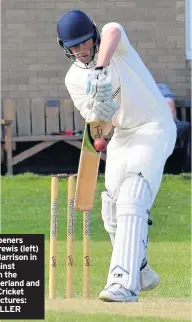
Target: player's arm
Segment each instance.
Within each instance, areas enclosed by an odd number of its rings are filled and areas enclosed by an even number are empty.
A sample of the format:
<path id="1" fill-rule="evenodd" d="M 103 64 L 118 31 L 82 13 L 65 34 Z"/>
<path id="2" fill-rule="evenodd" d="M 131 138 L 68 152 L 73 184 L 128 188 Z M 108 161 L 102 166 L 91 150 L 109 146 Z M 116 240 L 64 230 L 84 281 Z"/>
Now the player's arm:
<path id="1" fill-rule="evenodd" d="M 96 109 L 102 113 L 102 109 L 105 112 L 106 116 L 103 120 L 105 121 L 109 121 L 118 109 L 118 105 L 111 99 L 113 97 L 112 92 L 112 86 L 110 77 L 108 77 L 106 72 L 107 70 L 106 68 L 114 54 L 118 55 L 127 56 L 130 48 L 130 44 L 125 32 L 123 28 L 120 24 L 116 23 L 108 23 L 103 27 L 101 35 L 101 40 L 96 67 L 89 81 L 89 94 L 94 100 Z"/>
<path id="2" fill-rule="evenodd" d="M 86 119 L 92 107 L 91 104 L 91 102 L 88 96 L 84 90 L 85 89 L 81 88 L 81 84 L 74 84 L 73 81 L 66 76 L 65 80 L 65 84 L 69 94 L 74 104 L 74 105 L 79 111 L 81 115 L 84 119 Z"/>
<path id="3" fill-rule="evenodd" d="M 65 82 L 67 89 L 70 95 L 75 107 L 78 109 L 81 115 L 85 120 L 85 121 L 89 119 L 89 117 L 91 117 L 92 102 L 86 93 L 85 94 L 82 88 L 81 90 L 81 87 L 74 84 L 67 79 L 66 78 Z M 105 122 L 103 126 L 103 134 L 104 136 L 108 135 L 112 128 L 112 120 L 105 121 Z M 93 116 L 94 118 L 94 113 Z"/>
<path id="4" fill-rule="evenodd" d="M 109 36 L 112 39 L 114 39 L 113 48 L 113 52 L 111 57 L 112 57 L 114 53 L 119 55 L 122 56 L 126 56 L 129 54 L 130 46 L 131 46 L 128 38 L 123 26 L 118 23 L 114 22 L 111 22 L 104 25 L 101 32 L 101 41 L 102 43 L 104 39 L 108 39 Z M 119 38 L 118 45 L 117 43 L 117 30 L 119 31 L 118 34 L 118 40 Z M 113 33 L 112 30 L 116 30 L 116 37 Z M 116 47 L 114 51 L 115 43 L 115 41 L 117 45 Z M 120 34 L 120 39 L 119 37 Z"/>
<path id="5" fill-rule="evenodd" d="M 79 83 L 78 85 L 73 83 L 73 82 L 70 78 L 66 77 L 65 80 L 65 84 L 73 102 L 75 106 L 80 112 L 80 113 L 85 120 L 85 121 L 89 123 L 95 121 L 102 121 L 107 122 L 111 120 L 112 116 L 115 112 L 117 107 L 116 107 L 115 103 L 111 102 L 113 100 L 108 100 L 107 102 L 104 100 L 99 100 L 99 101 L 93 97 L 92 98 L 92 94 L 86 93 L 84 88 Z M 106 125 L 106 130 L 103 131 L 108 134 L 107 131 L 109 131 L 109 124 Z"/>
<path id="6" fill-rule="evenodd" d="M 121 37 L 121 32 L 119 28 L 111 26 L 112 27 L 107 28 L 102 37 L 101 40 L 98 56 L 96 67 L 106 67 L 109 63 L 111 59 L 119 44 Z"/>

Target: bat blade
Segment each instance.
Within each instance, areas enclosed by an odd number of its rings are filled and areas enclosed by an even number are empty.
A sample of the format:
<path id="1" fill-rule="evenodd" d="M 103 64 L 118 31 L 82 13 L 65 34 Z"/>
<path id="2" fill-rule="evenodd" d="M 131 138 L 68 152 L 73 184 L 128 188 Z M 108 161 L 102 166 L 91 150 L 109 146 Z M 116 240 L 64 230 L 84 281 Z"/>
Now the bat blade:
<path id="1" fill-rule="evenodd" d="M 94 199 L 95 191 L 97 180 L 98 173 L 101 153 L 96 151 L 93 144 L 95 139 L 102 137 L 102 132 L 103 122 L 94 122 L 85 125 L 84 135 L 82 145 L 78 170 L 76 187 L 75 202 L 75 209 L 82 211 L 90 211 L 94 204 Z"/>

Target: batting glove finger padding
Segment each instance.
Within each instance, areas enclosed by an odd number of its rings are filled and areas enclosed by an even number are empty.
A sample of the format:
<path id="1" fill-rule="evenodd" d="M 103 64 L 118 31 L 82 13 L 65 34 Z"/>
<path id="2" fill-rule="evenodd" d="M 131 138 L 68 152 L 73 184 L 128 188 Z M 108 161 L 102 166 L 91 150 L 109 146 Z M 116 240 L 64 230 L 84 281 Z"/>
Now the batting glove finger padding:
<path id="1" fill-rule="evenodd" d="M 102 70 L 96 70 L 90 74 L 88 76 L 87 89 L 87 93 L 93 100 L 93 98 L 98 101 L 105 101 L 109 100 L 112 94 L 112 87 L 111 83 L 110 78 L 111 77 L 107 76 L 107 72 L 105 68 Z"/>
<path id="2" fill-rule="evenodd" d="M 119 107 L 118 104 L 111 99 L 108 99 L 110 100 L 104 102 L 100 101 L 93 100 L 93 103 L 92 108 L 89 112 L 86 117 L 86 122 L 101 121 L 107 121 L 111 119 Z"/>

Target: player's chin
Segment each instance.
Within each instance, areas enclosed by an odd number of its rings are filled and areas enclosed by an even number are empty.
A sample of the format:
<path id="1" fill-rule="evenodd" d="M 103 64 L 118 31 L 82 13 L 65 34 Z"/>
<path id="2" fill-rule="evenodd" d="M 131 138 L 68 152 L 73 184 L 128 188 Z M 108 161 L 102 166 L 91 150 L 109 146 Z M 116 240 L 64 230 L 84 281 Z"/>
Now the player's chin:
<path id="1" fill-rule="evenodd" d="M 87 56 L 83 57 L 79 57 L 78 59 L 81 63 L 88 64 L 90 62 L 91 58 L 90 56 Z"/>

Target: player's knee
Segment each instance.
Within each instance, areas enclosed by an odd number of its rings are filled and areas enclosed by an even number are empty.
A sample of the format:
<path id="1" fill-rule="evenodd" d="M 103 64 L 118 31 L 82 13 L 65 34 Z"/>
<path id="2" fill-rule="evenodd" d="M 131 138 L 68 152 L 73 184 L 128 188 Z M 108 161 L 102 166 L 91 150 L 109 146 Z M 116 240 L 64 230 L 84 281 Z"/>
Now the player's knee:
<path id="1" fill-rule="evenodd" d="M 151 207 L 152 199 L 150 188 L 148 183 L 143 177 L 141 174 L 130 174 L 123 182 L 119 190 L 119 194 L 118 195 L 116 204 L 117 210 L 117 218 L 119 218 L 119 216 L 131 215 L 141 217 L 148 219 L 148 215 L 146 216 L 148 213 Z"/>
<path id="2" fill-rule="evenodd" d="M 104 192 L 103 191 L 101 195 L 102 199 L 102 217 L 104 224 L 105 229 L 107 232 L 111 234 L 115 234 L 117 225 L 116 218 L 116 204 L 114 200 L 108 195 L 107 191 Z"/>

